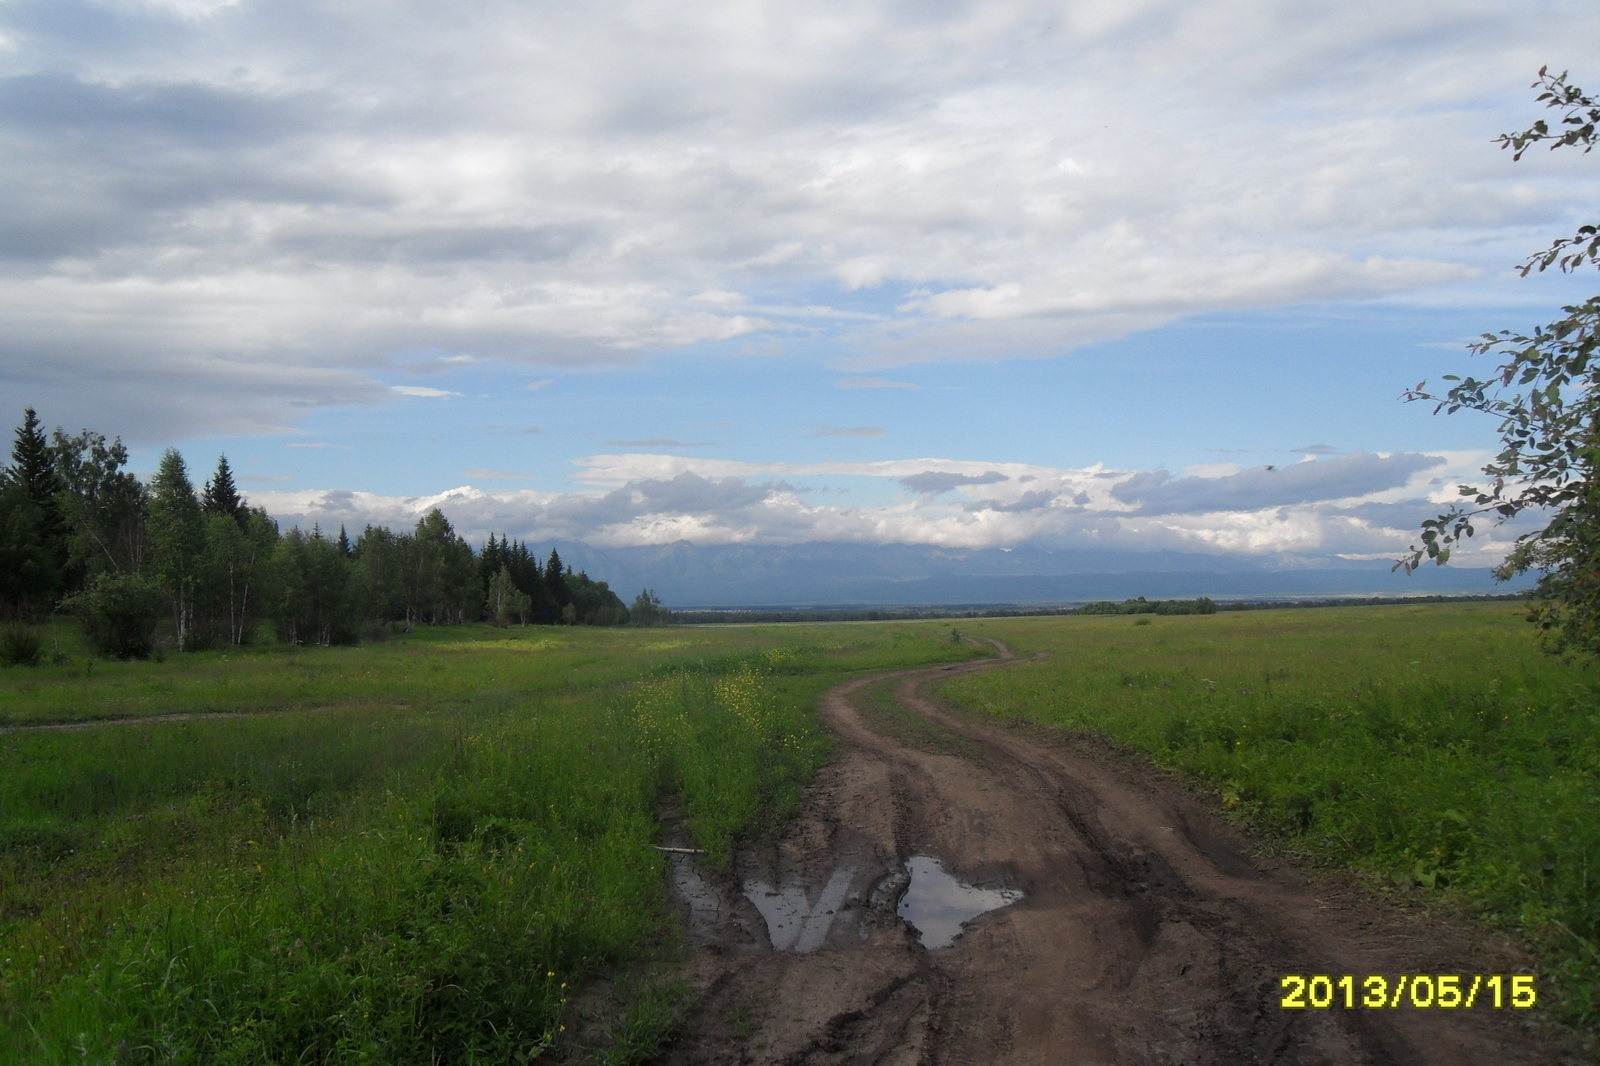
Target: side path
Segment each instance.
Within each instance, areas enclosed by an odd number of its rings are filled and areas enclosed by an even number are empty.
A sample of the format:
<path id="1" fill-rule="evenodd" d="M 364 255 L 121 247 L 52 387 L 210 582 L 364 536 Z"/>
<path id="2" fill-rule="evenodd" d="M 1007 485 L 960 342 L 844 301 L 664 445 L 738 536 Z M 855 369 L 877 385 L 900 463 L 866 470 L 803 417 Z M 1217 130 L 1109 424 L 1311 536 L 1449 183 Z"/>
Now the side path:
<path id="1" fill-rule="evenodd" d="M 675 865 L 695 954 L 689 978 L 701 999 L 668 1063 L 1133 1063 L 1522 1064 L 1582 1061 L 1526 1012 L 1507 1010 L 1281 1010 L 1279 977 L 1286 973 L 1385 975 L 1506 973 L 1523 963 L 1510 948 L 1467 928 L 1370 902 L 1353 889 L 1307 881 L 1291 869 L 1257 862 L 1247 841 L 1172 780 L 1091 740 L 981 723 L 942 709 L 927 689 L 954 674 L 1025 664 L 996 641 L 998 659 L 856 679 L 827 692 L 820 710 L 841 741 L 840 755 L 809 787 L 802 813 L 779 840 L 737 855 L 731 883 L 702 877 L 685 857 Z M 926 951 L 895 914 L 912 856 L 933 857 L 969 884 L 1022 890 L 1021 901 L 975 919 L 953 947 Z M 892 678 L 894 703 L 949 743 L 898 740 L 862 710 L 863 690 Z"/>

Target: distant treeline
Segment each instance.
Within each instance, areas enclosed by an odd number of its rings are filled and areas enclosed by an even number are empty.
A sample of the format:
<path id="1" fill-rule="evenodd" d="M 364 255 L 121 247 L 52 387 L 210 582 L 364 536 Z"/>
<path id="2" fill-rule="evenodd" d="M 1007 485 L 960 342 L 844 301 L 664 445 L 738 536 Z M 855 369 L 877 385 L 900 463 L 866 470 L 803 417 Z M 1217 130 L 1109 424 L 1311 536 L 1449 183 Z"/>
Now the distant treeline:
<path id="1" fill-rule="evenodd" d="M 249 643 L 267 623 L 285 643 L 338 644 L 421 624 L 497 623 L 618 625 L 629 621 L 629 610 L 607 584 L 565 567 L 554 549 L 542 565 L 523 544 L 493 535 L 482 552 L 474 552 L 437 508 L 406 532 L 368 525 L 358 536 L 292 527 L 284 532 L 262 507 L 249 507 L 237 490 L 226 457 L 220 457 L 212 478 L 196 491 L 181 454 L 168 448 L 148 486 L 125 469 L 129 456 L 121 442 L 87 430 L 73 437 L 58 429 L 47 439 L 31 407 L 16 432 L 11 464 L 0 470 L 0 613 L 26 623 L 63 609 L 81 615 L 91 641 L 102 654 L 131 657 L 151 654 L 161 622 L 168 622 L 178 651 Z M 640 594 L 645 605 L 660 608 L 652 596 Z"/>
<path id="2" fill-rule="evenodd" d="M 1529 593 L 1436 595 L 1401 597 L 1363 597 L 1292 600 L 1242 601 L 1218 604 L 1205 597 L 1194 600 L 1148 601 L 1143 598 L 1119 602 L 1105 601 L 1073 606 L 1052 606 L 908 607 L 814 609 L 725 609 L 673 610 L 667 620 L 674 624 L 746 624 L 865 621 L 896 621 L 965 618 L 1049 617 L 1057 616 L 1144 614 L 1206 614 L 1229 611 L 1441 603 L 1520 601 L 1526 599 Z"/>

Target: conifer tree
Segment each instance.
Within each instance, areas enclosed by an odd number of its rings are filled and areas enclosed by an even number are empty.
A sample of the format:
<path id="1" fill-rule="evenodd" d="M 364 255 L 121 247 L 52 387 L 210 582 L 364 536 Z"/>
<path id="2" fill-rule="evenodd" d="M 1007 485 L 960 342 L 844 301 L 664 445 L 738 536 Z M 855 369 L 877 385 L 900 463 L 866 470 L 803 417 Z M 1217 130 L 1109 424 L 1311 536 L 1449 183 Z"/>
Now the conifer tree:
<path id="1" fill-rule="evenodd" d="M 219 456 L 217 467 L 212 479 L 205 484 L 201 499 L 203 511 L 208 515 L 224 515 L 234 519 L 243 529 L 248 519 L 248 509 L 236 488 L 226 454 Z"/>
<path id="2" fill-rule="evenodd" d="M 36 412 L 29 406 L 22 425 L 16 430 L 11 463 L 0 480 L 0 598 L 6 611 L 19 617 L 36 617 L 51 610 L 60 593 L 66 556 L 65 531 L 60 509 L 61 482 L 54 469 Z"/>
<path id="3" fill-rule="evenodd" d="M 55 497 L 63 487 L 53 465 L 47 440 L 35 410 L 30 406 L 24 410 L 24 422 L 15 432 L 9 477 L 22 486 L 35 504 L 53 507 Z"/>
<path id="4" fill-rule="evenodd" d="M 556 549 L 552 548 L 544 573 L 545 583 L 558 610 L 569 605 L 572 599 L 562 562 Z"/>

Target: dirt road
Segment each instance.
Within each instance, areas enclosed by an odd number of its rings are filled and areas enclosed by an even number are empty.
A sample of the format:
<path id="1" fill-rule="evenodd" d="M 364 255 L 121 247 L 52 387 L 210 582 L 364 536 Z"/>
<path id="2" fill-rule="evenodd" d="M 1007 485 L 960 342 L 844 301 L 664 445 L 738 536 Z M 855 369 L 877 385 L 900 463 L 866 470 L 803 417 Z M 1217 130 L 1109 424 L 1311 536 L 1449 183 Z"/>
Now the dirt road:
<path id="1" fill-rule="evenodd" d="M 929 686 L 959 673 L 1019 662 L 999 644 L 996 660 L 890 675 L 900 728 L 868 696 L 880 678 L 849 682 L 827 693 L 821 711 L 842 742 L 838 759 L 809 788 L 803 812 L 779 842 L 737 856 L 733 879 L 710 879 L 685 855 L 672 856 L 695 954 L 691 979 L 701 996 L 684 1036 L 663 1059 L 673 1064 L 730 1063 L 1162 1063 L 1512 1064 L 1578 1061 L 1534 1012 L 1484 1009 L 1282 1010 L 1279 978 L 1284 974 L 1504 974 L 1526 966 L 1513 949 L 1473 930 L 1370 901 L 1348 884 L 1310 881 L 1285 866 L 1255 859 L 1247 842 L 1172 780 L 1093 741 L 979 723 L 941 708 Z M 1003 904 L 970 922 L 953 946 L 929 949 L 896 913 L 927 895 L 907 894 L 909 859 L 920 876 L 933 879 L 932 862 Z M 933 943 L 937 915 L 924 906 L 924 938 Z"/>

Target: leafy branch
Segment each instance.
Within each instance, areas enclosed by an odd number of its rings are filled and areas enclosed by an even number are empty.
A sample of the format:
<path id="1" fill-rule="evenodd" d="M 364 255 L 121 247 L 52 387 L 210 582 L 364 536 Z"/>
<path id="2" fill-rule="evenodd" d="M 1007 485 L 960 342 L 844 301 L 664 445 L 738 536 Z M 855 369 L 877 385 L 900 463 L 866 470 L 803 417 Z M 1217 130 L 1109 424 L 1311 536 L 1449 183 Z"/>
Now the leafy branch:
<path id="1" fill-rule="evenodd" d="M 1540 585 L 1547 596 L 1584 567 L 1600 588 L 1600 569 L 1586 560 L 1600 561 L 1600 386 L 1595 355 L 1600 342 L 1600 296 L 1563 309 L 1565 316 L 1528 334 L 1487 333 L 1468 349 L 1478 355 L 1493 353 L 1506 359 L 1487 380 L 1446 375 L 1454 385 L 1442 396 L 1429 391 L 1425 382 L 1405 391 L 1403 400 L 1435 402 L 1435 413 L 1472 410 L 1498 417 L 1503 448 L 1482 471 L 1490 480 L 1486 487 L 1459 485 L 1463 503 L 1421 524 L 1420 539 L 1393 567 L 1411 573 L 1427 558 L 1441 565 L 1449 559 L 1452 546 L 1474 534 L 1474 521 L 1485 517 L 1501 523 L 1527 510 L 1555 512 L 1546 528 L 1518 537 L 1513 550 L 1495 572 L 1501 580 L 1536 567 L 1550 572 Z M 1537 100 L 1563 113 L 1554 130 L 1545 119 L 1518 133 L 1502 134 L 1496 143 L 1513 151 L 1515 161 L 1536 142 L 1555 148 L 1581 146 L 1586 154 L 1595 146 L 1600 103 L 1569 82 L 1567 73 L 1552 75 L 1543 67 L 1533 88 L 1540 90 Z M 1553 266 L 1568 273 L 1589 262 L 1600 267 L 1600 229 L 1587 224 L 1524 262 L 1521 275 Z"/>

